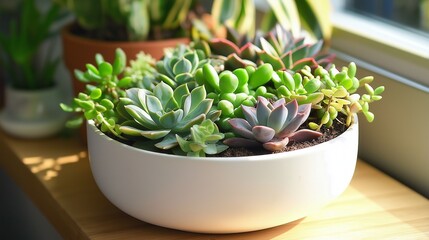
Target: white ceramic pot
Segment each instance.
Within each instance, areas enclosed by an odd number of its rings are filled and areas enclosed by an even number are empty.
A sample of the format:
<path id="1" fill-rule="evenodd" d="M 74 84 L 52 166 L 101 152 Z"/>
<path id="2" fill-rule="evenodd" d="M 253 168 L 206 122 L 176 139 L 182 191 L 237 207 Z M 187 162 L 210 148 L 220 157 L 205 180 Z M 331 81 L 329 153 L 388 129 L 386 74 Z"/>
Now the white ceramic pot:
<path id="1" fill-rule="evenodd" d="M 97 184 L 106 197 L 115 205 L 127 214 L 146 222 L 165 227 L 194 232 L 215 233 L 231 233 L 258 230 L 281 225 L 304 217 L 318 210 L 342 193 L 350 183 L 354 172 L 357 157 L 358 143 L 358 126 L 356 122 L 344 133 L 333 140 L 308 148 L 285 153 L 246 157 L 224 158 L 196 158 L 155 153 L 134 148 L 111 139 L 99 131 L 90 121 L 88 127 L 88 145 L 91 169 Z"/>
<path id="2" fill-rule="evenodd" d="M 58 105 L 64 100 L 58 87 L 49 88 L 37 90 L 27 90 L 15 89 L 10 87 L 6 87 L 5 92 L 5 107 L 0 113 L 0 125 L 4 131 L 14 136 L 24 138 L 37 138 L 50 136 L 60 131 L 64 126 L 66 119 L 66 115 Z"/>

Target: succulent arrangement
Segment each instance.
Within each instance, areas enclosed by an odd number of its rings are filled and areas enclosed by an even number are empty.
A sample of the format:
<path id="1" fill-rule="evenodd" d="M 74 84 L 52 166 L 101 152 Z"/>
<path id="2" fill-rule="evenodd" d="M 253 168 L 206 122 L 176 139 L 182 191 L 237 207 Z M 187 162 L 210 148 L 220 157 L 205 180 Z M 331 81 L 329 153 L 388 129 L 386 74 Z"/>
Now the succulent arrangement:
<path id="1" fill-rule="evenodd" d="M 370 85 L 374 78 L 369 76 L 360 79 L 356 78 L 357 66 L 353 63 L 338 70 L 334 64 L 321 64 L 317 61 L 302 61 L 308 64 L 291 69 L 287 68 L 276 68 L 275 64 L 259 58 L 244 66 L 232 69 L 226 67 L 227 58 L 219 58 L 208 42 L 193 42 L 188 45 L 179 45 L 175 48 L 166 50 L 164 58 L 155 63 L 150 57 L 142 53 L 127 67 L 126 56 L 119 48 L 116 52 L 116 58 L 112 64 L 105 62 L 101 55 L 96 56 L 97 67 L 88 63 L 86 72 L 76 71 L 77 78 L 89 84 L 85 92 L 78 95 L 70 106 L 62 104 L 63 110 L 81 113 L 87 120 L 93 120 L 100 130 L 116 139 L 136 147 L 158 152 L 196 156 L 219 154 L 229 148 L 245 147 L 260 148 L 272 152 L 281 152 L 291 143 L 306 141 L 318 138 L 324 134 L 324 130 L 333 127 L 334 123 L 347 127 L 352 124 L 354 114 L 362 112 L 368 121 L 374 121 L 374 114 L 368 110 L 370 103 L 380 100 L 384 87 L 374 88 Z M 257 56 L 266 51 L 249 42 L 254 47 Z M 313 57 L 318 52 L 315 50 L 307 56 Z M 303 46 L 307 49 L 317 49 L 310 46 Z M 72 119 L 71 123 L 80 122 Z"/>
<path id="2" fill-rule="evenodd" d="M 368 110 L 370 103 L 380 100 L 385 87 L 371 87 L 372 77 L 356 78 L 357 66 L 353 63 L 338 70 L 333 63 L 334 55 L 325 52 L 323 39 L 329 39 L 323 29 L 323 22 L 316 19 L 318 9 L 301 1 L 269 1 L 271 9 L 264 21 L 263 26 L 270 26 L 281 20 L 282 25 L 276 25 L 267 34 L 254 33 L 253 1 L 231 1 L 217 0 L 213 2 L 211 16 L 215 21 L 212 27 L 196 18 L 192 19 L 193 23 L 192 36 L 194 40 L 190 44 L 164 50 L 164 57 L 156 62 L 148 55 L 141 53 L 128 64 L 124 53 L 119 48 L 112 64 L 105 61 L 102 56 L 96 55 L 96 66 L 88 64 L 85 72 L 75 71 L 78 80 L 88 83 L 86 91 L 78 95 L 71 105 L 61 104 L 63 110 L 78 113 L 78 117 L 69 121 L 69 126 L 76 126 L 83 122 L 83 117 L 94 122 L 101 131 L 118 140 L 136 147 L 159 152 L 192 156 L 218 155 L 229 148 L 257 148 L 267 152 L 282 152 L 292 143 L 304 142 L 319 138 L 336 125 L 342 125 L 344 130 L 351 125 L 356 113 L 362 112 L 368 121 L 374 121 L 374 114 Z M 297 32 L 296 18 L 299 13 L 308 16 L 301 20 L 302 26 L 310 23 L 315 26 L 305 35 Z M 225 37 L 215 37 L 219 29 L 225 30 Z M 148 5 L 164 4 L 162 0 L 152 3 L 141 1 Z M 367 92 L 361 94 L 361 88 Z"/>

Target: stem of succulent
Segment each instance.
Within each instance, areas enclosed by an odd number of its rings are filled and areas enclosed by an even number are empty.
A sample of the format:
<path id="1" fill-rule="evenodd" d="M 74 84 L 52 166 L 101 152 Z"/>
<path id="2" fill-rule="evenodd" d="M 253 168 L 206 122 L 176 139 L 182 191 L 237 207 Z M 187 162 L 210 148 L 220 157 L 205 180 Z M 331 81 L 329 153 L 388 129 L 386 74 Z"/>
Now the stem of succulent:
<path id="1" fill-rule="evenodd" d="M 100 113 L 97 114 L 97 119 L 101 119 L 102 120 L 102 124 L 103 122 L 107 127 L 112 134 L 120 139 L 125 140 L 126 140 L 126 138 L 122 136 L 115 131 L 114 127 L 110 126 L 112 125 L 105 119 L 105 117 Z"/>

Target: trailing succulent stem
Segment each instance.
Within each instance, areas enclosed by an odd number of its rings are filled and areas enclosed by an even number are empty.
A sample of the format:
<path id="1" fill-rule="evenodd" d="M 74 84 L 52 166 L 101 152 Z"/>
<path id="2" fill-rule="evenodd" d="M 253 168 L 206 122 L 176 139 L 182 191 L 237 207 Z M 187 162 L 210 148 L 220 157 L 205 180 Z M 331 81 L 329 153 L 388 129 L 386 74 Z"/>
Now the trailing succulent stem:
<path id="1" fill-rule="evenodd" d="M 374 89 L 370 84 L 373 80 L 373 76 L 368 76 L 360 79 L 356 78 L 357 67 L 353 62 L 347 67 L 343 67 L 341 71 L 337 70 L 334 64 L 328 71 L 320 66 L 313 73 L 310 67 L 306 66 L 297 73 L 293 75 L 286 71 L 279 71 L 274 75 L 273 80 L 278 97 L 283 97 L 287 100 L 295 99 L 301 104 L 312 103 L 312 108 L 316 110 L 316 121 L 310 122 L 310 128 L 314 130 L 319 130 L 323 126 L 330 127 L 335 119 L 337 119 L 339 113 L 346 115 L 346 126 L 350 126 L 353 120 L 353 114 L 362 112 L 369 122 L 374 121 L 374 115 L 369 110 L 369 104 L 382 98 L 381 94 L 384 90 L 383 85 Z M 366 93 L 362 95 L 356 92 L 361 88 L 365 88 Z"/>
<path id="2" fill-rule="evenodd" d="M 241 137 L 235 137 L 226 139 L 224 143 L 232 147 L 240 147 L 261 146 L 270 151 L 282 151 L 290 141 L 304 141 L 319 137 L 322 133 L 306 129 L 297 130 L 306 120 L 310 113 L 311 105 L 309 104 L 298 106 L 298 103 L 294 100 L 286 104 L 283 98 L 271 104 L 265 97 L 259 97 L 258 102 L 256 107 L 252 107 L 242 106 L 245 118 L 235 118 L 228 121 L 232 127 L 233 132 Z"/>
<path id="3" fill-rule="evenodd" d="M 85 93 L 79 93 L 78 97 L 74 98 L 72 105 L 68 106 L 64 104 L 60 104 L 63 110 L 71 112 L 82 112 L 84 116 L 87 120 L 94 120 L 95 124 L 100 127 L 103 132 L 110 132 L 114 135 L 121 138 L 120 132 L 116 126 L 116 122 L 119 120 L 117 113 L 114 109 L 119 100 L 119 98 L 125 95 L 125 89 L 132 85 L 132 77 L 120 77 L 120 74 L 124 71 L 126 63 L 126 55 L 121 49 L 117 49 L 115 53 L 115 57 L 113 65 L 105 61 L 103 57 L 98 53 L 95 58 L 97 65 L 87 64 L 87 70 L 83 72 L 79 70 L 75 70 L 75 74 L 77 79 L 87 84 Z M 69 121 L 68 126 L 73 127 L 77 127 L 81 125 L 82 121 L 82 117 L 80 114 L 78 117 Z"/>
<path id="4" fill-rule="evenodd" d="M 67 122 L 68 127 L 77 128 L 82 124 L 84 118 L 87 120 L 94 120 L 95 124 L 100 127 L 102 132 L 110 132 L 115 136 L 124 139 L 118 127 L 118 122 L 122 121 L 122 117 L 118 113 L 116 109 L 121 97 L 125 97 L 125 90 L 131 87 L 141 86 L 147 83 L 143 82 L 151 82 L 154 77 L 155 71 L 153 64 L 153 59 L 149 56 L 142 53 L 138 54 L 136 60 L 131 62 L 131 66 L 126 68 L 126 56 L 122 49 L 117 49 L 115 53 L 113 64 L 105 61 L 102 55 L 96 54 L 95 58 L 96 62 L 96 66 L 89 64 L 86 65 L 87 68 L 85 72 L 79 70 L 75 70 L 75 75 L 79 81 L 87 83 L 85 92 L 79 93 L 70 106 L 65 104 L 60 104 L 64 111 L 70 112 L 83 113 L 72 119 Z"/>

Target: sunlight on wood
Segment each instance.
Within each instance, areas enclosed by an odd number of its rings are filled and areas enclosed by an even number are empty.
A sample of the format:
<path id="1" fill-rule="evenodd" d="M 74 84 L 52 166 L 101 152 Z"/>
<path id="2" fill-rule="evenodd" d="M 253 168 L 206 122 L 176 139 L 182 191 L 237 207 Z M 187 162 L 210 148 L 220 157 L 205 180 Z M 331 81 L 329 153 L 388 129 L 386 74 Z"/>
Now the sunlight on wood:
<path id="1" fill-rule="evenodd" d="M 37 164 L 41 162 L 42 160 L 42 158 L 40 157 L 27 157 L 29 158 L 24 158 L 23 160 L 24 164 L 29 165 Z"/>
<path id="2" fill-rule="evenodd" d="M 64 165 L 75 163 L 82 159 L 86 159 L 87 155 L 86 151 L 82 151 L 74 155 L 62 156 L 55 159 L 54 158 L 32 157 L 28 157 L 23 159 L 24 164 L 28 165 L 31 171 L 35 174 L 41 174 L 42 179 L 47 181 L 59 176 L 59 172 Z"/>

